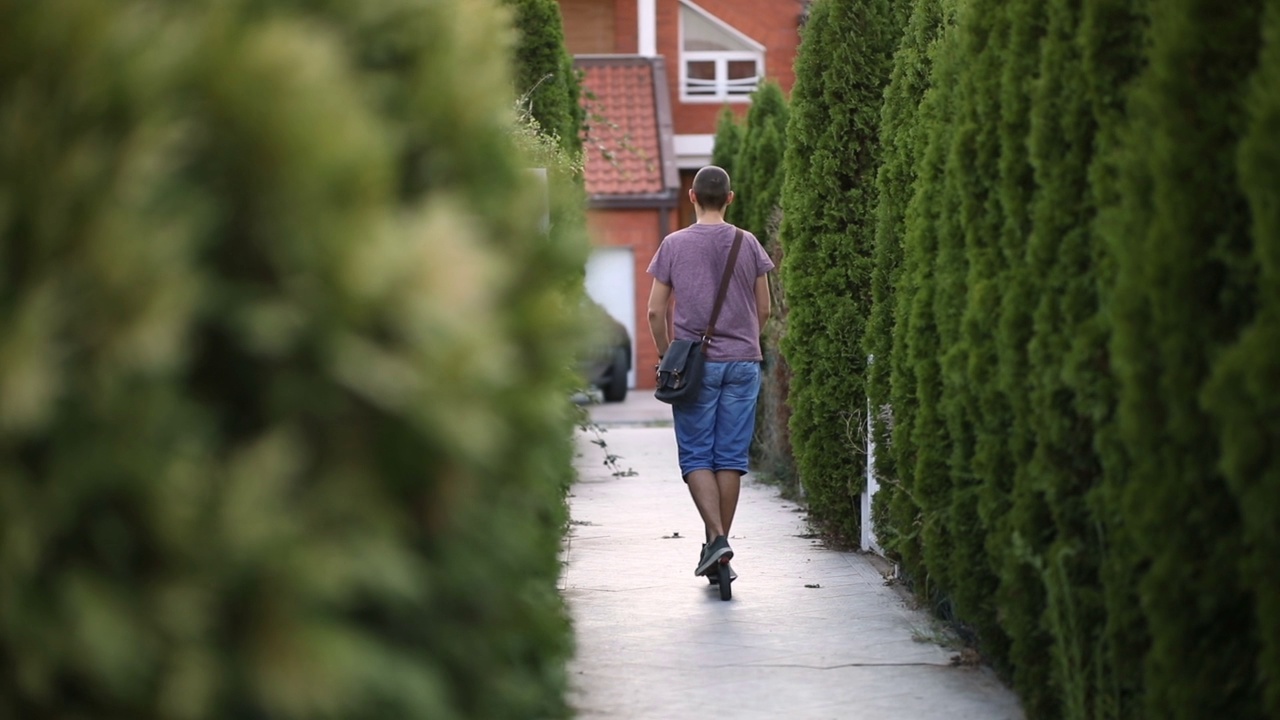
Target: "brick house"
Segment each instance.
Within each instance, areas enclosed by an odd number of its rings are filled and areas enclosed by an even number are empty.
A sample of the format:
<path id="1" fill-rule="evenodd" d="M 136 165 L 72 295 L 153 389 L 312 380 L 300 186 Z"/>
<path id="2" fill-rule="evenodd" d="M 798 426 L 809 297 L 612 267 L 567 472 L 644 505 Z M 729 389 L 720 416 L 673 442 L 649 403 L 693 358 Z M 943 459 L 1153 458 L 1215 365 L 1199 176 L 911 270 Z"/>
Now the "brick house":
<path id="1" fill-rule="evenodd" d="M 587 291 L 630 330 L 635 354 L 632 387 L 652 388 L 656 353 L 649 340 L 645 311 L 650 284 L 646 269 L 663 236 L 694 221 L 693 209 L 685 198 L 697 169 L 709 163 L 718 113 L 726 105 L 745 116 L 750 94 L 762 78 L 777 80 L 788 94 L 794 82 L 793 64 L 809 0 L 559 0 L 568 48 L 583 74 L 584 100 L 588 110 L 586 185 L 589 198 L 588 222 L 595 249 L 587 269 Z"/>

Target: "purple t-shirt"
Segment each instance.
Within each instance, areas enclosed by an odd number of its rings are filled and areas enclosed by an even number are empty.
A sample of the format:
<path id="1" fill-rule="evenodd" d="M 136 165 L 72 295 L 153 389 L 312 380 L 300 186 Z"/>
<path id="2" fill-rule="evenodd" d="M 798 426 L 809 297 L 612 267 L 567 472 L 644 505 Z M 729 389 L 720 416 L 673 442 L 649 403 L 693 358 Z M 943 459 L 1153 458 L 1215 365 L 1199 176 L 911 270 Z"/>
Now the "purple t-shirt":
<path id="1" fill-rule="evenodd" d="M 647 271 L 657 280 L 672 287 L 675 298 L 674 319 L 674 339 L 698 339 L 708 322 L 735 233 L 735 225 L 723 224 L 695 224 L 665 237 Z M 707 360 L 721 362 L 762 360 L 757 309 L 754 290 L 756 279 L 773 269 L 774 265 L 754 235 L 744 230 L 744 237 L 730 284 L 716 324 L 714 337 L 706 350 Z"/>

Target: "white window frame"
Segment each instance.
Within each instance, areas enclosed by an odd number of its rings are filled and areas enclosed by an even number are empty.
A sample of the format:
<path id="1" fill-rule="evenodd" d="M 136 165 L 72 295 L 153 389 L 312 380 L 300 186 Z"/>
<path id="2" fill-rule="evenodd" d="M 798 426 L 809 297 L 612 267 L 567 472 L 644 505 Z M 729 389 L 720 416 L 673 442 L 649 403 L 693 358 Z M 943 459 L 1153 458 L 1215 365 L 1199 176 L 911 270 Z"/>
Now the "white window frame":
<path id="1" fill-rule="evenodd" d="M 679 26 L 680 61 L 679 65 L 680 93 L 681 103 L 745 103 L 750 101 L 749 95 L 756 90 L 764 76 L 765 62 L 765 47 L 756 41 L 690 1 L 681 0 L 681 16 Z M 734 51 L 685 51 L 684 8 L 699 14 L 751 49 Z M 734 80 L 728 80 L 728 68 L 729 62 L 754 61 L 757 73 L 754 78 Z M 688 67 L 691 62 L 715 62 L 715 78 L 711 80 L 691 80 L 688 75 Z M 713 93 L 689 93 L 691 83 L 713 88 Z"/>

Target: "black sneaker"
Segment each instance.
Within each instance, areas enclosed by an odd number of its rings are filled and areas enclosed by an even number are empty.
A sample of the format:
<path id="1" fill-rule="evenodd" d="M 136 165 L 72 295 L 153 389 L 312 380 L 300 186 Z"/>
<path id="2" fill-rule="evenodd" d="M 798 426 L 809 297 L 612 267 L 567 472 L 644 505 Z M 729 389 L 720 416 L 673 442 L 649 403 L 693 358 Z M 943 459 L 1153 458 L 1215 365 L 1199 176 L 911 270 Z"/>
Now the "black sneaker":
<path id="1" fill-rule="evenodd" d="M 718 585 L 720 581 L 720 572 L 708 572 L 705 576 L 711 585 Z M 725 567 L 729 570 L 730 582 L 736 581 L 738 575 L 727 562 Z"/>
<path id="2" fill-rule="evenodd" d="M 700 563 L 695 571 L 695 575 L 704 575 L 723 557 L 728 559 L 733 557 L 733 552 L 729 545 L 726 537 L 722 535 L 715 538 L 704 550 Z"/>
<path id="3" fill-rule="evenodd" d="M 707 572 L 705 575 L 711 585 L 718 585 L 720 581 L 720 572 Z M 730 575 L 730 582 L 735 581 L 738 577 L 737 573 L 731 567 L 728 567 Z M 701 546 L 699 558 L 700 558 L 699 563 L 705 554 L 707 544 L 704 542 Z"/>

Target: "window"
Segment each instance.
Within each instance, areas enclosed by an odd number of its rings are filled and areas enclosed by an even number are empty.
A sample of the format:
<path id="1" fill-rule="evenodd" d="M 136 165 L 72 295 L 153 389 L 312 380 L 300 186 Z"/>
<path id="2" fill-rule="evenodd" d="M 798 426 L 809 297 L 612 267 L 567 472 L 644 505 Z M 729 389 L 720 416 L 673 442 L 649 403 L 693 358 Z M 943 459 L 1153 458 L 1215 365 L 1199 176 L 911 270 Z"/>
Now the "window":
<path id="1" fill-rule="evenodd" d="M 758 86 L 764 67 L 764 47 L 691 2 L 682 1 L 680 6 L 681 20 L 681 100 L 699 102 L 744 101 Z"/>

